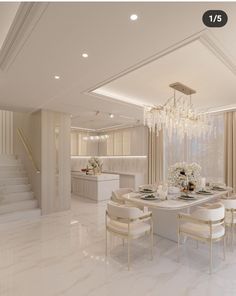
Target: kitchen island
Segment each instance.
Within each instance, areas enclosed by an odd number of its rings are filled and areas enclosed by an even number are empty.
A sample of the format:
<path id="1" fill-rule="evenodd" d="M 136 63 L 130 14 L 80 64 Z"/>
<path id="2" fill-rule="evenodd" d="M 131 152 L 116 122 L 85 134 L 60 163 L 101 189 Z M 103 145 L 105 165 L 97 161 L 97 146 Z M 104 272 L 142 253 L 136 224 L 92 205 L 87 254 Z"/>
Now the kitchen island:
<path id="1" fill-rule="evenodd" d="M 112 191 L 115 190 L 119 189 L 120 183 L 120 179 L 119 175 L 113 174 L 107 174 L 103 173 L 99 175 L 87 175 L 84 173 L 77 171 L 72 171 L 71 175 L 72 193 L 98 202 L 100 201 L 109 200 L 111 197 Z"/>

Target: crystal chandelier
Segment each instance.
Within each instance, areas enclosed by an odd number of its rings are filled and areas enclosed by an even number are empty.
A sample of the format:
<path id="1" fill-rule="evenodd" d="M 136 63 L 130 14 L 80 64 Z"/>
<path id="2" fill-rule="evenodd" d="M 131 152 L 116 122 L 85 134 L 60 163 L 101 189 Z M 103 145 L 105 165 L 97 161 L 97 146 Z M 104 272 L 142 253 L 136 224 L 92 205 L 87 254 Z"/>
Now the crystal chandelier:
<path id="1" fill-rule="evenodd" d="M 179 137 L 183 139 L 186 134 L 189 137 L 194 137 L 205 136 L 212 131 L 212 125 L 210 121 L 210 116 L 206 113 L 198 113 L 194 110 L 191 97 L 192 93 L 193 94 L 197 92 L 182 84 L 177 82 L 170 85 L 174 90 L 174 94 L 173 97 L 169 98 L 165 104 L 163 105 L 151 107 L 144 107 L 144 124 L 150 128 L 150 129 L 158 134 L 162 129 L 165 130 L 170 138 L 175 134 Z M 177 98 L 176 91 L 180 92 L 184 94 Z"/>

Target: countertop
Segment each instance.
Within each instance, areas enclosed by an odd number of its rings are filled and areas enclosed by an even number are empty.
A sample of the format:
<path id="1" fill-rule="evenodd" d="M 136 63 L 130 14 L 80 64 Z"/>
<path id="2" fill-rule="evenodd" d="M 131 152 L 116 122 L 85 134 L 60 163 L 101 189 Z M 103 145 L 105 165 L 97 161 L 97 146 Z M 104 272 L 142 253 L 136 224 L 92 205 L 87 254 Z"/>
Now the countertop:
<path id="1" fill-rule="evenodd" d="M 85 180 L 102 181 L 119 180 L 120 178 L 121 177 L 117 174 L 113 174 L 103 173 L 99 175 L 86 175 L 85 173 L 78 171 L 71 171 L 71 173 L 72 177 L 77 178 L 83 179 Z"/>

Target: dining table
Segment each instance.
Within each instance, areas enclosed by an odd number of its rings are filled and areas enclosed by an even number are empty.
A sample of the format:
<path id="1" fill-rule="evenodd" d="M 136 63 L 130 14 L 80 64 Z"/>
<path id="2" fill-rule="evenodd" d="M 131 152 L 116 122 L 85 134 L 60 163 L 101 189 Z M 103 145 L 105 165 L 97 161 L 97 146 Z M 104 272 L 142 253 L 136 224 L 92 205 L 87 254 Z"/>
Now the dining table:
<path id="1" fill-rule="evenodd" d="M 150 211 L 152 211 L 153 221 L 153 229 L 154 233 L 160 236 L 175 242 L 177 242 L 178 238 L 177 234 L 178 218 L 179 213 L 190 213 L 195 210 L 197 206 L 203 206 L 205 203 L 214 202 L 223 198 L 229 198 L 230 194 L 233 190 L 231 187 L 225 187 L 219 191 L 217 190 L 212 190 L 207 194 L 202 194 L 197 192 L 193 192 L 189 194 L 189 198 L 184 198 L 183 193 L 173 194 L 168 194 L 165 200 L 160 199 L 157 194 L 154 199 L 145 199 L 146 193 L 138 192 L 140 191 L 133 192 L 123 195 L 125 201 L 139 207 L 147 208 Z"/>

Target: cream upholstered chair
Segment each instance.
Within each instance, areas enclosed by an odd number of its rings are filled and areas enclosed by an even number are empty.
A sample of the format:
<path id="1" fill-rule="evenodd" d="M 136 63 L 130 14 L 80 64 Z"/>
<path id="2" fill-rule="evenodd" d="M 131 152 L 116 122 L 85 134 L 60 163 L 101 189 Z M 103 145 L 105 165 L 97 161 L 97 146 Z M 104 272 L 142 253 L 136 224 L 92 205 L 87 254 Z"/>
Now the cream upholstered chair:
<path id="1" fill-rule="evenodd" d="M 179 249 L 181 235 L 195 239 L 198 241 L 208 242 L 210 247 L 209 269 L 210 273 L 212 272 L 212 243 L 224 239 L 224 248 L 223 246 L 224 254 L 225 259 L 225 227 L 224 223 L 225 211 L 223 203 L 215 203 L 213 204 L 208 204 L 202 207 L 198 207 L 198 209 L 190 215 L 189 214 L 181 213 L 178 216 L 178 247 Z"/>
<path id="2" fill-rule="evenodd" d="M 121 197 L 125 194 L 130 193 L 134 191 L 132 188 L 120 188 L 120 189 L 113 191 L 112 190 L 112 195 L 111 200 L 117 203 L 121 204 L 125 204 L 125 201 L 123 197 Z"/>
<path id="3" fill-rule="evenodd" d="M 153 229 L 152 212 L 144 212 L 137 208 L 118 204 L 111 201 L 107 204 L 106 219 L 106 257 L 107 255 L 108 246 L 107 237 L 108 232 L 113 235 L 121 237 L 123 240 L 127 238 L 128 248 L 128 269 L 130 269 L 130 244 L 132 239 L 138 238 L 148 233 L 150 234 L 151 257 L 153 257 Z"/>
<path id="4" fill-rule="evenodd" d="M 230 197 L 227 199 L 221 199 L 221 202 L 224 204 L 225 208 L 225 225 L 230 228 L 231 247 L 233 247 L 234 237 L 234 227 L 236 223 L 236 197 L 235 195 Z"/>

